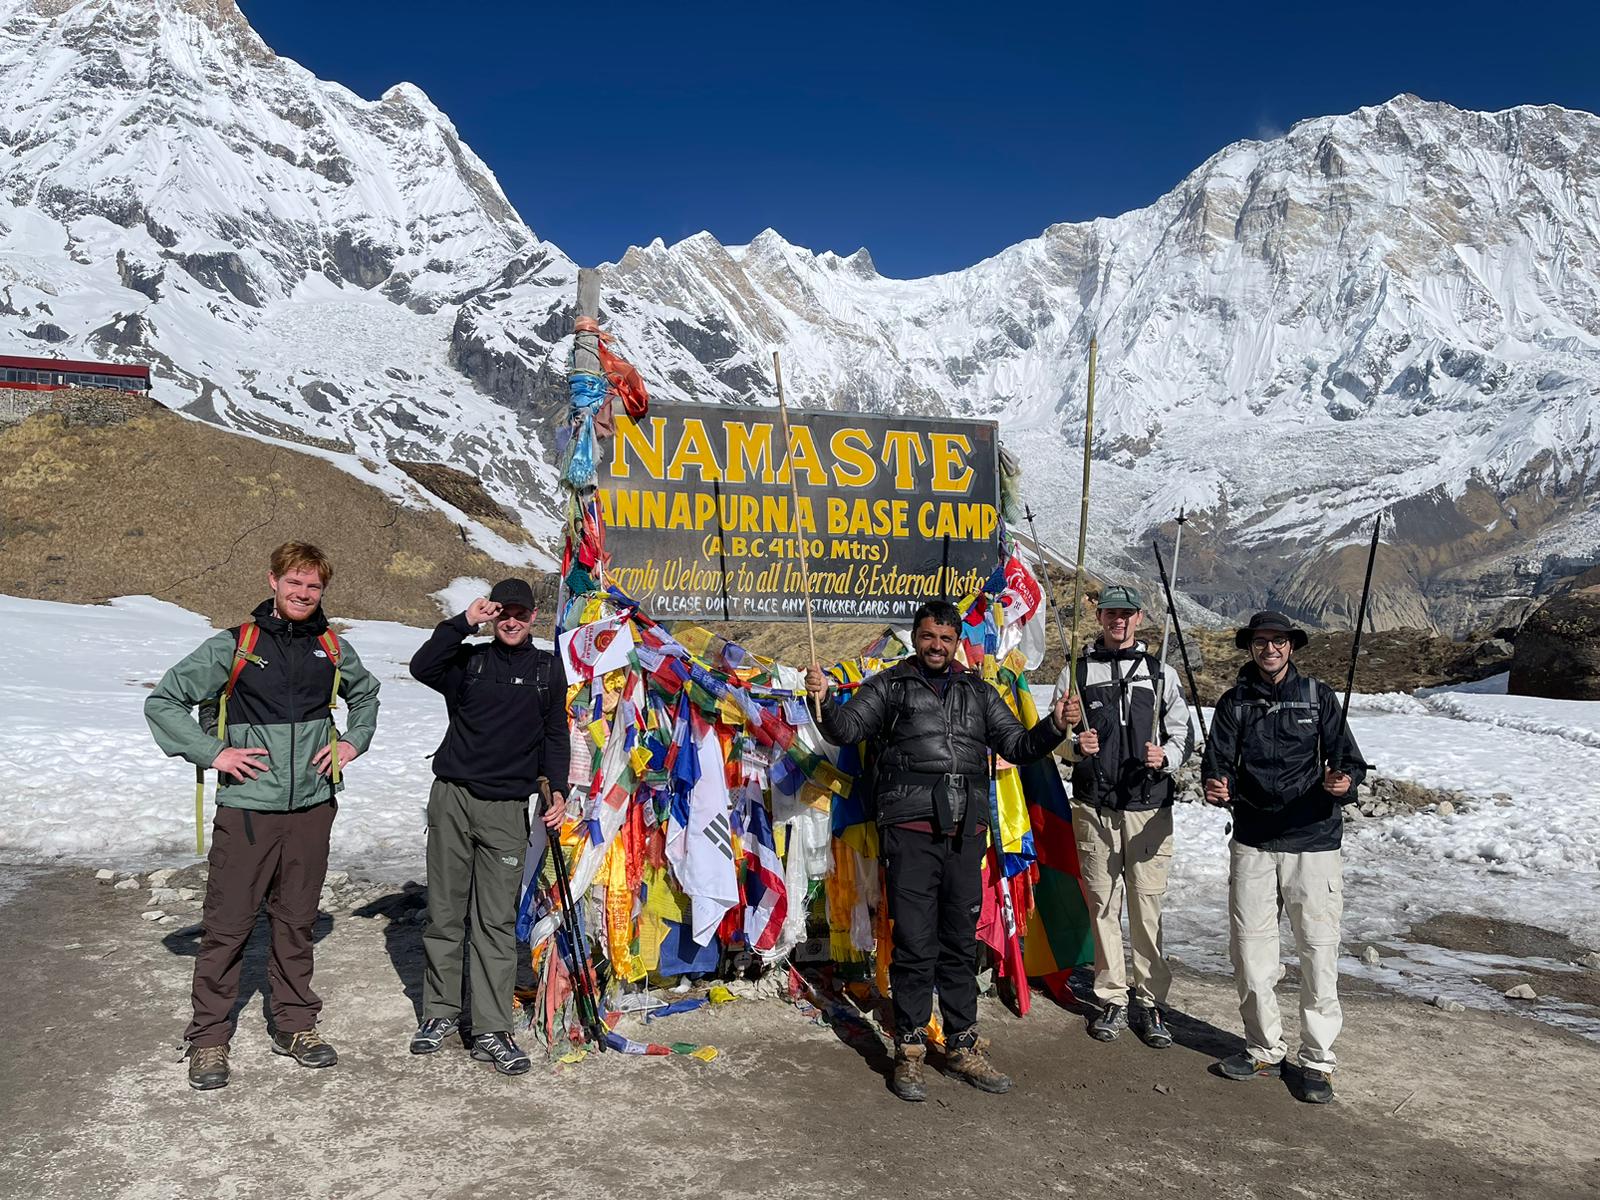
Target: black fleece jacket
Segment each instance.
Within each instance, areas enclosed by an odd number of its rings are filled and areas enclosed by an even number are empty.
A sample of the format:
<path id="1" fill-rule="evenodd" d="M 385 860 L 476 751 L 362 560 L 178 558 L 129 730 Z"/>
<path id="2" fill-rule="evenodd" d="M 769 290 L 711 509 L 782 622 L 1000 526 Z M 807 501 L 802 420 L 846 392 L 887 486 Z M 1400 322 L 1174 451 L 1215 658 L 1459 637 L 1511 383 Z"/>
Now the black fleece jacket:
<path id="1" fill-rule="evenodd" d="M 449 721 L 444 739 L 432 758 L 435 777 L 462 785 L 483 800 L 526 800 L 536 789 L 538 776 L 545 775 L 557 791 L 566 791 L 570 752 L 566 708 L 566 678 L 559 658 L 527 641 L 510 648 L 495 640 L 467 645 L 464 640 L 474 632 L 464 613 L 441 623 L 409 662 L 412 676 L 445 696 Z"/>

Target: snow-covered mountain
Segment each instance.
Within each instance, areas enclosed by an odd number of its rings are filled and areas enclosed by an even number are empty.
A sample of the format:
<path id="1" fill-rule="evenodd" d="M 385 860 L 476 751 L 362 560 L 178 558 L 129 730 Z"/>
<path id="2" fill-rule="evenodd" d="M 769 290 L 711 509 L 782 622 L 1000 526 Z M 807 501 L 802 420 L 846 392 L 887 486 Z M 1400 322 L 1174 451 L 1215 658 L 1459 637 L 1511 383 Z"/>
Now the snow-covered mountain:
<path id="1" fill-rule="evenodd" d="M 1329 624 L 1347 623 L 1373 513 L 1391 516 L 1378 578 L 1377 623 L 1463 626 L 1600 553 L 1600 462 L 1600 117 L 1550 106 L 1475 114 L 1405 96 L 1356 113 L 1301 122 L 1280 139 L 1228 146 L 1150 207 L 1115 218 L 1055 227 L 966 270 L 915 281 L 880 277 L 866 251 L 812 254 L 768 230 L 745 247 L 724 247 L 708 234 L 634 249 L 604 270 L 603 314 L 658 396 L 739 403 L 770 401 L 769 351 L 782 348 L 791 396 L 817 407 L 993 416 L 1026 465 L 1025 490 L 1056 544 L 1076 537 L 1076 489 L 1089 335 L 1100 343 L 1092 554 L 1102 571 L 1148 574 L 1148 540 L 1182 505 L 1195 514 L 1182 571 L 1192 596 L 1224 614 L 1272 601 Z M 157 358 L 166 402 L 245 430 L 321 438 L 369 459 L 439 457 L 471 466 L 536 529 L 552 529 L 549 434 L 561 407 L 575 265 L 529 230 L 445 117 L 409 84 L 368 102 L 270 53 L 229 0 L 0 0 L 0 347 Z"/>

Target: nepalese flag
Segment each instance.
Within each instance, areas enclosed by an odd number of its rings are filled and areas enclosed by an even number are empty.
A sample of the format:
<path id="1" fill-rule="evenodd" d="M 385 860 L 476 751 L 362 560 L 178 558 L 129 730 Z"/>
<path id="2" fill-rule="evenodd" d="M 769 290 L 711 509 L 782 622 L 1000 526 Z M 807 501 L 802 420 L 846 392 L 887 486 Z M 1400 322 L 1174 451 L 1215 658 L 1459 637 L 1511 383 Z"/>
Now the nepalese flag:
<path id="1" fill-rule="evenodd" d="M 783 864 L 777 853 L 770 817 L 759 789 L 748 787 L 742 790 L 745 806 L 744 854 L 746 907 L 744 931 L 748 946 L 758 952 L 768 951 L 776 944 L 787 914 L 788 903 Z"/>

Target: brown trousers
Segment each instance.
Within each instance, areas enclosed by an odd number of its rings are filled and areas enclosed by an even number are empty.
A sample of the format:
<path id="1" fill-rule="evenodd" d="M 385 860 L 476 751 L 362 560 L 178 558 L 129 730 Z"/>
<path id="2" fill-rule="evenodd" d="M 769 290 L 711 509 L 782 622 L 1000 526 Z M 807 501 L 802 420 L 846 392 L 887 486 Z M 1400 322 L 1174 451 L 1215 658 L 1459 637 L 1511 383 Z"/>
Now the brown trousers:
<path id="1" fill-rule="evenodd" d="M 237 999 L 244 951 L 263 901 L 267 904 L 271 933 L 268 973 L 272 1022 L 276 1031 L 291 1033 L 313 1029 L 322 1005 L 311 986 L 313 970 L 313 928 L 327 868 L 329 838 L 337 804 L 329 802 L 295 812 L 257 812 L 227 807 L 216 809 L 203 914 L 203 935 L 195 966 L 192 996 L 193 1018 L 184 1036 L 193 1047 L 225 1045 L 233 1034 L 232 1010 Z"/>

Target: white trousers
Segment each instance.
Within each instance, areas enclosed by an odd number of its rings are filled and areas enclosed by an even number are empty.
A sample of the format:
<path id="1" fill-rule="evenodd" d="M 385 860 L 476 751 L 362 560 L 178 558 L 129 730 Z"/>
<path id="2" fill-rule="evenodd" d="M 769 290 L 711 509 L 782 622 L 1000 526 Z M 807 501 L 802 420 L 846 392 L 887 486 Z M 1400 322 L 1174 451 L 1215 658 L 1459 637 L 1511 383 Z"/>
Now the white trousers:
<path id="1" fill-rule="evenodd" d="M 1288 1053 L 1275 988 L 1280 976 L 1280 915 L 1287 914 L 1298 950 L 1300 975 L 1301 1041 L 1295 1063 L 1329 1073 L 1337 1066 L 1332 1046 L 1342 1028 L 1342 1011 L 1337 995 L 1337 969 L 1342 911 L 1341 853 L 1337 850 L 1303 853 L 1274 853 L 1231 842 L 1230 890 L 1230 949 L 1249 1055 L 1262 1062 L 1280 1063 Z"/>
<path id="2" fill-rule="evenodd" d="M 1129 812 L 1099 809 L 1074 801 L 1071 806 L 1080 871 L 1080 886 L 1093 923 L 1095 955 L 1094 995 L 1099 1004 L 1165 1006 L 1170 989 L 1171 971 L 1162 952 L 1162 904 L 1173 854 L 1173 808 Z M 1128 929 L 1133 968 L 1131 991 L 1124 961 L 1122 914 L 1124 895 L 1127 901 Z"/>

